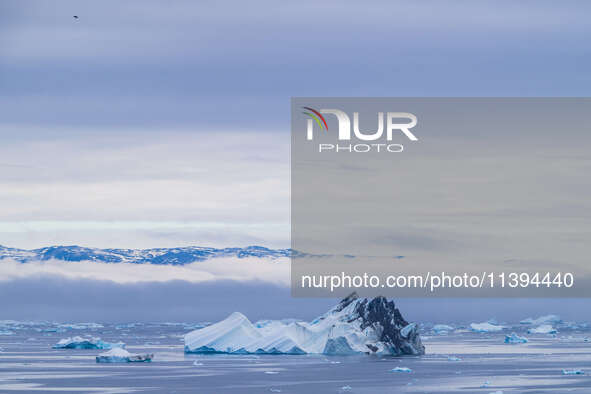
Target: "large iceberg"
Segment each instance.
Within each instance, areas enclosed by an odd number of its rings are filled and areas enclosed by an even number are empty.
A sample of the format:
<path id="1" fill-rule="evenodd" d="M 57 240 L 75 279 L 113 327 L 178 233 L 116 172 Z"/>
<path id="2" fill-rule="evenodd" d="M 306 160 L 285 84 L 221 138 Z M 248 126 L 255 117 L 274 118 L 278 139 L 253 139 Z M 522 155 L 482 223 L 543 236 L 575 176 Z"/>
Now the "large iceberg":
<path id="1" fill-rule="evenodd" d="M 121 342 L 117 343 L 111 343 L 103 342 L 100 338 L 90 337 L 85 337 L 76 336 L 62 339 L 52 347 L 55 349 L 101 349 L 124 348 L 125 344 Z"/>
<path id="2" fill-rule="evenodd" d="M 185 335 L 185 352 L 190 353 L 268 354 L 312 354 L 345 355 L 362 353 L 384 355 L 421 355 L 425 353 L 416 324 L 406 322 L 393 302 L 383 297 L 377 297 L 372 299 L 360 298 L 354 292 L 325 314 L 311 322 L 283 321 L 254 325 L 241 313 L 235 312 L 222 321 L 204 328 L 193 331 Z"/>
<path id="3" fill-rule="evenodd" d="M 96 363 L 117 363 L 140 362 L 150 362 L 154 356 L 153 354 L 134 354 L 130 353 L 126 350 L 121 348 L 114 348 L 107 352 L 99 354 L 96 358 Z"/>

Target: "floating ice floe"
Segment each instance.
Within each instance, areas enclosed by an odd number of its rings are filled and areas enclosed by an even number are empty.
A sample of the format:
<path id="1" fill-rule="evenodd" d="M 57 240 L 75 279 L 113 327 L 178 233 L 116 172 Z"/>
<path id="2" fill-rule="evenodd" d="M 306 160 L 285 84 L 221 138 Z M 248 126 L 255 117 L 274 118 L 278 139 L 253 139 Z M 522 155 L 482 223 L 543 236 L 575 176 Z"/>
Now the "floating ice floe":
<path id="1" fill-rule="evenodd" d="M 61 333 L 66 331 L 66 329 L 54 327 L 50 327 L 48 328 L 38 329 L 35 331 L 46 333 Z"/>
<path id="2" fill-rule="evenodd" d="M 496 392 L 492 392 L 489 394 L 503 394 L 503 391 L 494 391 Z"/>
<path id="3" fill-rule="evenodd" d="M 490 380 L 489 382 L 488 380 L 484 382 L 480 387 L 481 388 L 485 388 L 489 387 L 491 383 L 490 384 Z"/>
<path id="4" fill-rule="evenodd" d="M 445 334 L 449 332 L 454 330 L 454 327 L 444 324 L 437 324 L 432 327 L 432 331 L 437 334 Z"/>
<path id="5" fill-rule="evenodd" d="M 528 329 L 527 333 L 532 334 L 556 334 L 557 330 L 550 325 L 549 324 L 545 324 L 535 328 Z"/>
<path id="6" fill-rule="evenodd" d="M 7 330 L 0 330 L 0 336 L 8 336 L 16 334 L 13 331 Z"/>
<path id="7" fill-rule="evenodd" d="M 510 335 L 506 335 L 504 341 L 504 343 L 510 344 L 514 344 L 527 343 L 528 341 L 528 339 L 527 338 L 518 336 L 516 333 L 511 333 Z"/>
<path id="8" fill-rule="evenodd" d="M 59 328 L 68 329 L 78 330 L 93 329 L 104 328 L 103 324 L 89 322 L 91 323 L 71 323 L 61 324 L 60 323 Z"/>
<path id="9" fill-rule="evenodd" d="M 563 322 L 559 316 L 555 315 L 545 315 L 547 316 L 542 316 L 536 319 L 530 318 L 525 319 L 520 321 L 520 324 L 529 325 L 539 325 L 551 323 L 555 324 Z"/>
<path id="10" fill-rule="evenodd" d="M 339 355 L 366 353 L 382 355 L 422 355 L 424 351 L 416 324 L 406 322 L 392 301 L 379 297 L 372 299 L 360 298 L 355 294 L 351 294 L 328 312 L 310 323 L 298 321 L 275 321 L 253 324 L 241 313 L 235 312 L 223 321 L 189 333 L 185 335 L 185 353 L 272 354 L 316 354 Z"/>
<path id="11" fill-rule="evenodd" d="M 124 348 L 125 344 L 121 342 L 117 343 L 111 343 L 103 342 L 100 338 L 90 337 L 84 337 L 76 336 L 62 339 L 52 347 L 55 349 L 101 349 Z"/>
<path id="12" fill-rule="evenodd" d="M 396 372 L 411 373 L 412 371 L 412 369 L 405 367 L 396 367 L 392 369 L 391 368 L 391 372 Z"/>
<path id="13" fill-rule="evenodd" d="M 453 356 L 449 356 L 448 359 L 448 361 L 452 361 L 456 362 L 457 361 L 461 361 L 461 359 L 457 357 Z"/>
<path id="14" fill-rule="evenodd" d="M 563 369 L 562 372 L 563 375 L 581 375 L 585 374 L 585 372 L 579 369 L 575 369 L 569 370 Z"/>
<path id="15" fill-rule="evenodd" d="M 107 352 L 99 354 L 96 358 L 96 363 L 117 363 L 140 362 L 151 362 L 154 356 L 153 354 L 133 354 L 122 348 L 114 348 Z"/>
<path id="16" fill-rule="evenodd" d="M 120 330 L 124 329 L 128 329 L 135 328 L 140 323 L 122 323 L 124 324 L 119 324 L 115 326 L 115 329 Z"/>
<path id="17" fill-rule="evenodd" d="M 573 322 L 565 321 L 567 322 L 562 322 L 557 324 L 559 325 L 561 329 L 566 330 L 586 330 L 589 328 L 589 324 L 584 322 Z"/>
<path id="18" fill-rule="evenodd" d="M 491 324 L 490 322 L 485 322 L 481 323 L 471 323 L 470 325 L 470 329 L 475 332 L 485 333 L 486 332 L 496 332 L 501 331 L 506 328 L 505 327 L 500 325 Z"/>

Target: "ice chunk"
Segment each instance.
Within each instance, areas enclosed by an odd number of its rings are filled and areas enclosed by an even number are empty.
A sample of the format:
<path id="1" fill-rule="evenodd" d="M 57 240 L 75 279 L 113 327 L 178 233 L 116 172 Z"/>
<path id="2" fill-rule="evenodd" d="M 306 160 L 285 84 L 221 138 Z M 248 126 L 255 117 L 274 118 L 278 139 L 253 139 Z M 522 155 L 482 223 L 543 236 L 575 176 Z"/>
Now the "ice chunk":
<path id="1" fill-rule="evenodd" d="M 346 338 L 342 336 L 336 338 L 328 338 L 325 347 L 322 354 L 331 355 L 351 355 L 357 353 L 349 344 Z"/>
<path id="2" fill-rule="evenodd" d="M 581 375 L 585 374 L 585 372 L 579 369 L 575 369 L 569 370 L 563 369 L 562 372 L 563 375 Z"/>
<path id="3" fill-rule="evenodd" d="M 448 359 L 448 361 L 461 361 L 461 359 L 457 357 L 453 356 L 449 356 Z"/>
<path id="4" fill-rule="evenodd" d="M 518 336 L 516 333 L 511 333 L 510 335 L 506 335 L 503 343 L 512 344 L 527 343 L 528 341 L 528 339 L 527 338 Z"/>
<path id="5" fill-rule="evenodd" d="M 489 382 L 488 380 L 484 382 L 480 387 L 481 388 L 485 388 L 489 387 L 491 383 L 490 384 L 490 380 Z"/>
<path id="6" fill-rule="evenodd" d="M 342 386 L 341 389 L 343 391 L 348 391 L 352 390 L 352 387 L 348 385 L 344 385 L 346 386 Z"/>
<path id="7" fill-rule="evenodd" d="M 542 316 L 536 319 L 530 318 L 525 319 L 521 321 L 520 320 L 520 324 L 529 325 L 539 325 L 551 323 L 561 323 L 562 321 L 560 317 L 556 315 L 545 315 L 547 316 Z"/>
<path id="8" fill-rule="evenodd" d="M 99 354 L 96 358 L 96 363 L 117 363 L 140 362 L 149 362 L 153 359 L 154 355 L 152 354 L 133 354 L 122 348 L 114 348 L 107 352 Z"/>
<path id="9" fill-rule="evenodd" d="M 91 323 L 74 323 L 60 324 L 59 326 L 60 328 L 77 330 L 94 329 L 103 328 L 105 327 L 101 324 L 97 323 Z"/>
<path id="10" fill-rule="evenodd" d="M 7 330 L 0 330 L 0 336 L 5 336 L 14 335 L 15 333 L 13 331 Z"/>
<path id="11" fill-rule="evenodd" d="M 548 324 L 546 324 L 535 328 L 528 329 L 527 333 L 532 334 L 556 334 L 558 331 Z"/>
<path id="12" fill-rule="evenodd" d="M 412 369 L 405 367 L 396 367 L 392 369 L 391 368 L 391 372 L 396 372 L 411 373 L 412 371 Z"/>
<path id="13" fill-rule="evenodd" d="M 506 327 L 499 325 L 495 325 L 488 322 L 484 322 L 482 323 L 471 323 L 470 325 L 470 329 L 475 332 L 485 333 L 486 332 L 496 332 L 501 331 Z"/>
<path id="14" fill-rule="evenodd" d="M 76 336 L 62 339 L 52 347 L 55 349 L 101 349 L 124 348 L 125 344 L 121 342 L 117 343 L 111 343 L 103 342 L 100 338 L 90 337 L 84 337 Z"/>
<path id="15" fill-rule="evenodd" d="M 402 328 L 400 331 L 400 335 L 404 338 L 408 338 L 411 332 L 415 331 L 417 327 L 416 323 L 410 323 Z"/>
<path id="16" fill-rule="evenodd" d="M 235 312 L 222 321 L 186 334 L 184 338 L 186 353 L 269 354 L 316 354 L 339 355 L 366 353 L 384 355 L 417 355 L 424 354 L 424 347 L 421 342 L 417 325 L 405 321 L 392 301 L 388 301 L 383 297 L 377 297 L 373 299 L 359 298 L 356 294 L 352 294 L 322 316 L 309 323 L 291 320 L 275 321 L 263 321 L 253 324 L 241 313 Z"/>
<path id="17" fill-rule="evenodd" d="M 437 324 L 433 326 L 432 331 L 438 334 L 442 334 L 447 333 L 450 331 L 453 331 L 454 329 L 453 327 L 445 324 Z"/>

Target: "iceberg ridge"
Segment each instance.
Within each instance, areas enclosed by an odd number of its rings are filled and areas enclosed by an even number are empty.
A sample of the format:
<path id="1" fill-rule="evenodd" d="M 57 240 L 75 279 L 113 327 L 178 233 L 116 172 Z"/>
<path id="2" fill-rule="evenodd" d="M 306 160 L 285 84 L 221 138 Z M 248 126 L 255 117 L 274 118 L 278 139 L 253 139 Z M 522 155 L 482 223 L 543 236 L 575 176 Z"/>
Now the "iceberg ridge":
<path id="1" fill-rule="evenodd" d="M 253 324 L 241 313 L 235 312 L 222 321 L 204 328 L 192 331 L 184 336 L 185 353 L 266 354 L 311 354 L 344 355 L 363 353 L 385 355 L 423 355 L 425 351 L 420 339 L 417 324 L 406 322 L 393 302 L 381 297 L 371 299 L 360 298 L 354 292 L 329 311 L 310 323 L 298 321 L 278 321 Z"/>

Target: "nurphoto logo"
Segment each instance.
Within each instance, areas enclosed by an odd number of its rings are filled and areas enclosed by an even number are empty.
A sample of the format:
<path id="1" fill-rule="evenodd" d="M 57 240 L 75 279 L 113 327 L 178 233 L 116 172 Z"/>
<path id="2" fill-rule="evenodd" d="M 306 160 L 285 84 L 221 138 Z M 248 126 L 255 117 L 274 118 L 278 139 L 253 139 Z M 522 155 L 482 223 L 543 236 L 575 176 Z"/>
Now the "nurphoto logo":
<path id="1" fill-rule="evenodd" d="M 418 138 L 409 130 L 417 125 L 417 118 L 414 114 L 406 112 L 387 112 L 384 120 L 384 112 L 377 112 L 378 129 L 374 131 L 360 130 L 359 112 L 353 112 L 353 138 L 360 141 L 384 141 L 384 130 L 386 143 L 382 142 L 349 144 L 329 143 L 318 143 L 319 152 L 338 152 L 363 153 L 372 151 L 379 152 L 384 151 L 396 153 L 404 151 L 403 144 L 391 143 L 394 135 L 404 134 L 410 141 L 418 141 Z M 344 111 L 336 109 L 323 109 L 317 110 L 310 107 L 303 107 L 303 114 L 307 115 L 307 140 L 314 141 L 314 131 L 315 125 L 322 132 L 329 132 L 328 124 L 323 114 L 334 115 L 338 123 L 338 141 L 352 141 L 350 117 Z"/>

